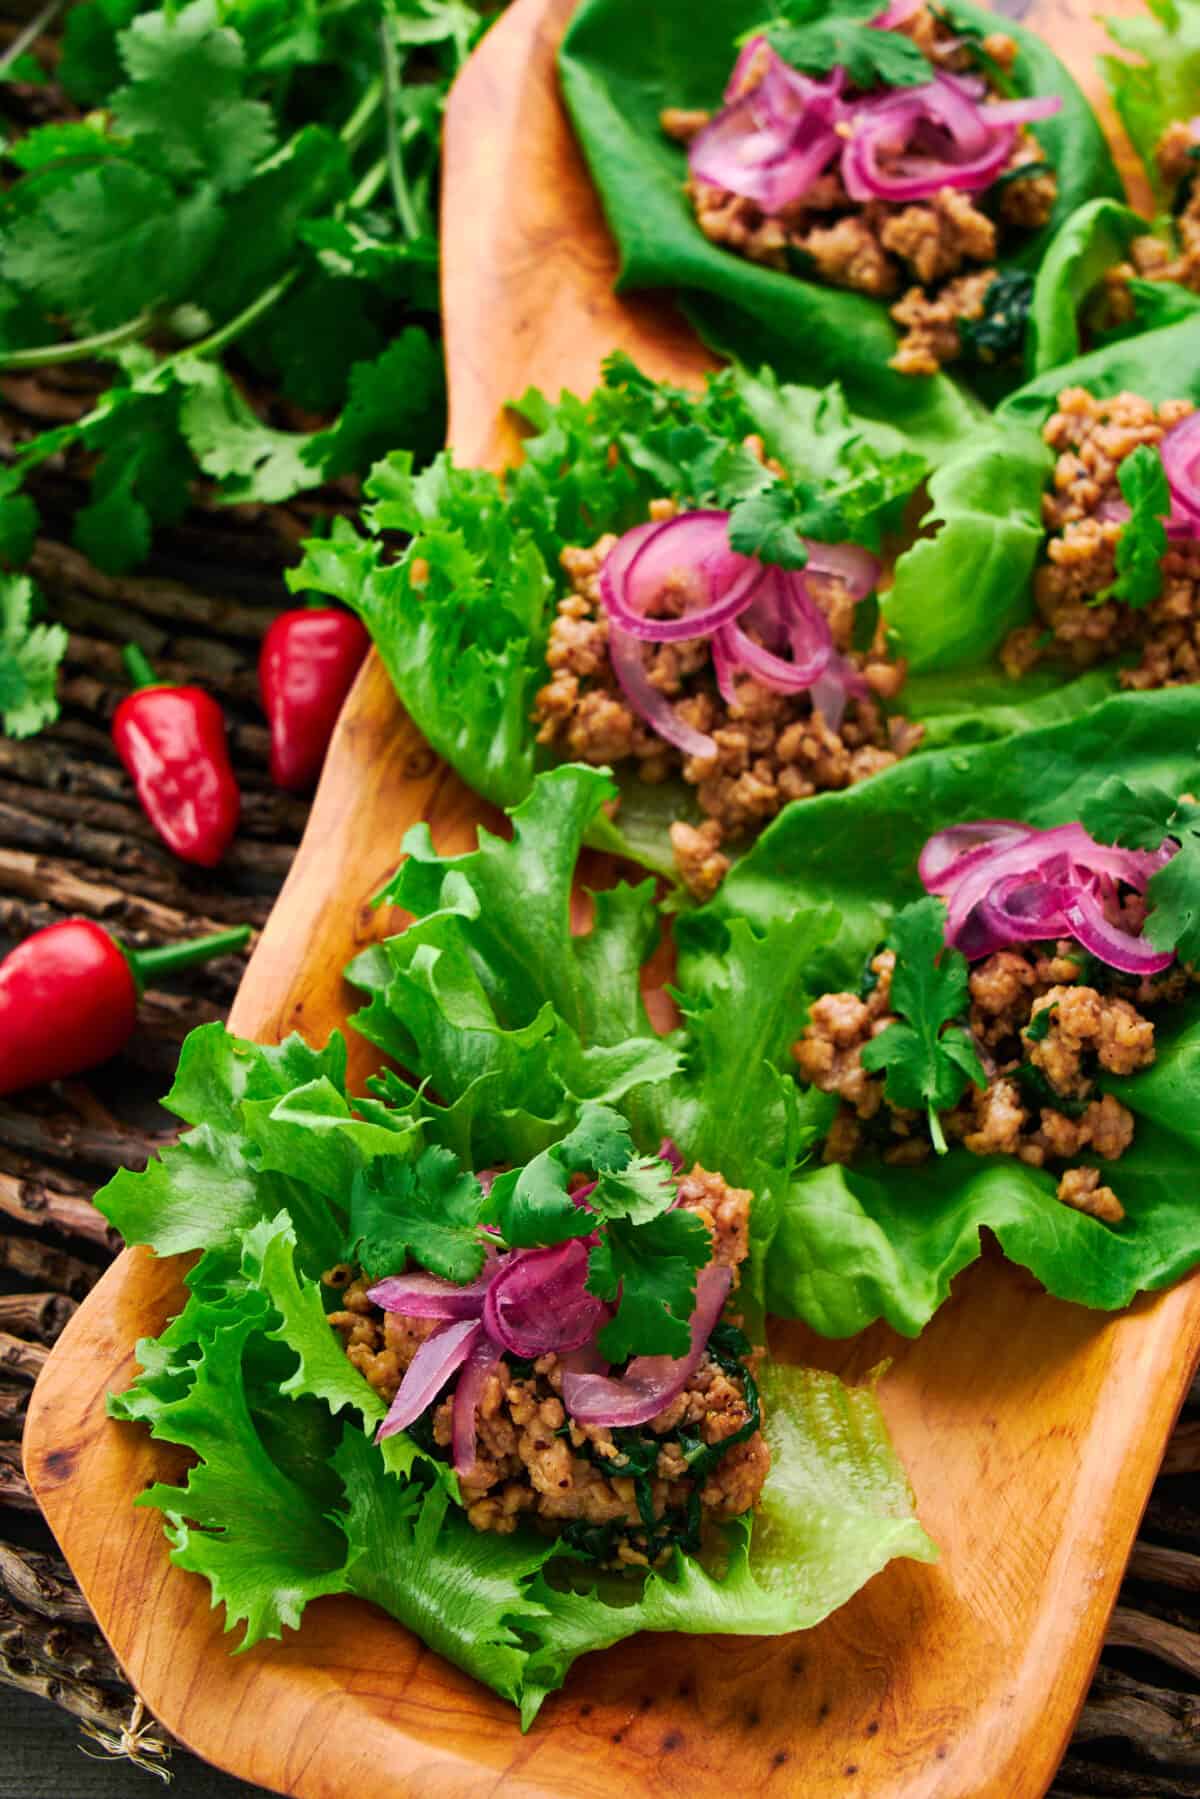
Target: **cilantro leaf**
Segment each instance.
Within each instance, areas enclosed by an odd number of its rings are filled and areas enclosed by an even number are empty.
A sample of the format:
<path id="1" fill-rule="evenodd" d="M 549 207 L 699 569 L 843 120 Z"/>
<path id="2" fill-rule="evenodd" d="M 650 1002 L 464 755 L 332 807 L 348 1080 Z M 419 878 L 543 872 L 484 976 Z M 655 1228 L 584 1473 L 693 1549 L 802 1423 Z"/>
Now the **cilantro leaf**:
<path id="1" fill-rule="evenodd" d="M 407 1255 L 430 1272 L 461 1284 L 472 1280 L 483 1266 L 484 1249 L 479 1230 L 483 1196 L 477 1177 L 463 1170 L 457 1158 L 443 1148 L 429 1147 L 413 1162 L 391 1157 L 377 1159 L 356 1177 L 351 1195 L 349 1250 L 375 1280 L 402 1271 Z"/>
<path id="2" fill-rule="evenodd" d="M 185 358 L 176 365 L 176 379 L 186 388 L 179 415 L 184 439 L 202 469 L 220 482 L 222 497 L 229 502 L 278 502 L 312 485 L 313 476 L 305 454 L 313 439 L 307 434 L 279 430 L 261 423 L 227 372 L 214 364 L 197 358 Z"/>
<path id="3" fill-rule="evenodd" d="M 182 199 L 163 176 L 118 159 L 76 173 L 70 183 L 48 191 L 37 209 L 16 220 L 4 235 L 5 278 L 30 291 L 48 311 L 65 313 L 75 326 L 101 330 L 125 323 L 141 311 L 181 296 L 209 259 L 221 230 L 223 215 L 213 192 L 204 186 Z"/>
<path id="4" fill-rule="evenodd" d="M 1109 777 L 1081 808 L 1081 823 L 1097 841 L 1140 850 L 1156 850 L 1168 839 L 1175 839 L 1179 846 L 1170 860 L 1149 879 L 1145 894 L 1151 908 L 1143 931 L 1146 938 L 1157 950 L 1174 950 L 1183 963 L 1200 963 L 1200 805 L 1189 799 L 1175 800 L 1167 790 L 1149 783 L 1131 786 L 1118 776 Z"/>
<path id="5" fill-rule="evenodd" d="M 312 437 L 304 451 L 304 459 L 329 479 L 350 472 L 363 471 L 398 443 L 403 443 L 420 463 L 434 455 L 444 435 L 445 383 L 443 358 L 428 334 L 418 326 L 410 326 L 374 361 L 355 363 L 350 373 L 348 403 L 333 428 Z"/>
<path id="6" fill-rule="evenodd" d="M 217 24 L 213 0 L 194 0 L 177 13 L 171 7 L 139 16 L 119 37 L 119 49 L 131 82 L 112 95 L 110 103 L 117 132 L 137 144 L 140 151 L 177 179 L 202 176 L 220 191 L 240 188 L 275 145 L 275 122 L 267 104 L 244 97 L 245 53 L 237 31 Z"/>
<path id="7" fill-rule="evenodd" d="M 852 86 L 865 90 L 876 86 L 899 87 L 920 85 L 930 80 L 930 63 L 913 41 L 897 32 L 875 28 L 859 20 L 834 16 L 799 26 L 770 26 L 766 34 L 772 46 L 788 64 L 810 73 L 818 74 L 844 66 Z"/>
<path id="8" fill-rule="evenodd" d="M 0 573 L 0 719 L 8 736 L 29 737 L 57 717 L 56 679 L 58 666 L 66 650 L 68 639 L 64 626 L 33 623 L 38 593 L 29 577 Z"/>
<path id="9" fill-rule="evenodd" d="M 1169 545 L 1164 523 L 1172 505 L 1169 487 L 1159 451 L 1143 443 L 1122 460 L 1117 477 L 1122 494 L 1132 513 L 1122 530 L 1116 546 L 1116 580 L 1097 597 L 1099 601 L 1115 599 L 1140 609 L 1159 596 L 1162 584 L 1162 560 Z"/>
<path id="10" fill-rule="evenodd" d="M 905 1108 L 926 1109 L 935 1148 L 942 1155 L 947 1147 L 938 1114 L 955 1106 L 969 1081 L 982 1089 L 987 1083 L 973 1043 L 966 1031 L 950 1022 L 965 1012 L 968 1002 L 968 964 L 960 952 L 945 945 L 945 903 L 931 895 L 905 908 L 896 918 L 887 942 L 897 955 L 891 990 L 891 1006 L 902 1016 L 862 1048 L 861 1063 L 869 1072 L 887 1071 L 886 1092 L 892 1103 Z"/>
<path id="11" fill-rule="evenodd" d="M 611 1220 L 589 1258 L 588 1291 L 607 1301 L 617 1303 L 617 1312 L 596 1339 L 601 1353 L 611 1362 L 620 1362 L 633 1355 L 668 1355 L 677 1357 L 686 1354 L 690 1341 L 689 1321 L 695 1304 L 696 1274 L 711 1258 L 711 1244 L 706 1226 L 694 1213 L 675 1209 L 640 1225 L 629 1221 Z"/>
<path id="12" fill-rule="evenodd" d="M 739 501 L 730 514 L 729 541 L 733 551 L 788 569 L 802 569 L 808 562 L 808 550 L 801 532 L 802 513 L 795 492 L 778 481 L 766 490 Z"/>

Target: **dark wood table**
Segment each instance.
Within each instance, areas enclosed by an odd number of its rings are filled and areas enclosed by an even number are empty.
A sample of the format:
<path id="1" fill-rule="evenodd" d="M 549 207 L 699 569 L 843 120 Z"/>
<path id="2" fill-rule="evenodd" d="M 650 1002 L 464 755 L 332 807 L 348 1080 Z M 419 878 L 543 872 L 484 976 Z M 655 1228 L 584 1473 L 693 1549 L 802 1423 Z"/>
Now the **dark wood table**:
<path id="1" fill-rule="evenodd" d="M 0 738 L 0 950 L 51 920 L 79 912 L 102 920 L 135 945 L 159 942 L 235 922 L 263 923 L 303 830 L 307 806 L 272 790 L 266 775 L 266 735 L 255 697 L 257 644 L 276 609 L 288 600 L 280 576 L 308 525 L 306 507 L 196 510 L 175 530 L 159 537 L 153 562 L 136 576 L 113 580 L 94 571 L 65 542 L 78 491 L 66 473 L 50 468 L 39 490 L 47 528 L 32 570 L 72 639 L 62 682 L 63 716 L 53 729 L 26 744 Z M 136 1698 L 107 1649 L 33 1504 L 20 1472 L 19 1437 L 30 1384 L 49 1345 L 117 1247 L 90 1195 L 118 1166 L 141 1166 L 173 1128 L 155 1098 L 168 1087 L 182 1038 L 193 1025 L 224 1015 L 243 965 L 232 957 L 146 996 L 139 1034 L 126 1055 L 90 1077 L 0 1103 L 0 1789 L 0 1799 L 51 1799 L 147 1792 L 150 1775 L 110 1751 L 130 1748 Z M 1061 1799 L 1140 1794 L 1160 1799 L 1200 1799 L 1200 1390 L 1193 1390 L 1154 1493 L 1100 1668 L 1054 1792 Z M 194 678 L 210 688 L 229 710 L 234 756 L 245 799 L 243 828 L 228 860 L 214 873 L 185 869 L 161 847 L 136 806 L 108 739 L 107 722 L 124 689 L 119 646 L 138 641 L 166 677 Z M 87 373 L 65 370 L 55 379 L 7 379 L 0 442 L 86 403 Z M 180 1799 L 232 1799 L 253 1790 L 174 1752 Z M 169 1744 L 153 1720 L 139 1719 L 143 1759 Z M 348 503 L 349 495 L 324 494 L 321 507 Z"/>

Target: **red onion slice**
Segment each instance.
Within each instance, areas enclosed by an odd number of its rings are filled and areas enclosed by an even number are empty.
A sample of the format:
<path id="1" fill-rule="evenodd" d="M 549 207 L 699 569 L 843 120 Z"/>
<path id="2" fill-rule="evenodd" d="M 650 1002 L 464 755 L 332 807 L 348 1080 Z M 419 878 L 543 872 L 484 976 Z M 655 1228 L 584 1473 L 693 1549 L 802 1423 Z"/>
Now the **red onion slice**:
<path id="1" fill-rule="evenodd" d="M 485 1293 L 507 1258 L 498 1257 L 491 1250 L 483 1274 L 468 1285 L 457 1285 L 424 1272 L 388 1277 L 367 1290 L 367 1299 L 384 1310 L 416 1317 L 448 1320 L 480 1317 Z"/>
<path id="2" fill-rule="evenodd" d="M 768 213 L 777 212 L 801 197 L 841 151 L 841 139 L 834 128 L 845 110 L 839 98 L 846 76 L 841 68 L 819 81 L 787 66 L 760 36 L 749 41 L 738 58 L 725 93 L 725 108 L 691 140 L 688 157 L 692 177 L 754 201 Z M 750 65 L 761 57 L 764 63 L 763 77 L 752 87 L 743 91 Z"/>
<path id="3" fill-rule="evenodd" d="M 1194 533 L 1200 526 L 1200 412 L 1194 412 L 1183 419 L 1164 435 L 1160 445 L 1161 458 L 1173 501 L 1173 513 L 1178 520 L 1191 522 Z"/>
<path id="4" fill-rule="evenodd" d="M 568 1413 L 583 1424 L 620 1428 L 637 1426 L 653 1420 L 683 1389 L 701 1361 L 706 1344 L 731 1287 L 731 1270 L 725 1265 L 710 1262 L 698 1275 L 696 1304 L 691 1319 L 691 1343 L 686 1355 L 678 1359 L 667 1356 L 633 1358 L 622 1376 L 614 1377 L 598 1373 L 563 1371 L 562 1400 Z"/>
<path id="5" fill-rule="evenodd" d="M 702 509 L 654 525 L 640 538 L 633 554 L 617 554 L 627 542 L 623 537 L 600 568 L 600 594 L 611 623 L 634 636 L 652 642 L 686 641 L 707 636 L 747 607 L 764 575 L 763 564 L 732 551 L 728 543 L 729 513 Z M 682 583 L 699 602 L 679 616 L 650 617 L 650 611 L 672 587 Z"/>
<path id="6" fill-rule="evenodd" d="M 646 673 L 642 642 L 610 622 L 608 635 L 609 659 L 618 683 L 630 708 L 661 737 L 688 757 L 704 759 L 717 757 L 717 746 L 714 739 L 690 726 L 678 717 L 672 704 L 663 693 L 652 685 Z"/>
<path id="7" fill-rule="evenodd" d="M 1046 95 L 997 102 L 988 101 L 980 109 L 985 122 L 992 125 L 1024 124 L 1043 120 L 1056 115 L 1061 109 L 1062 97 Z"/>
<path id="8" fill-rule="evenodd" d="M 673 1139 L 669 1137 L 663 1137 L 658 1150 L 658 1158 L 668 1163 L 676 1175 L 681 1175 L 684 1167 L 684 1157 Z"/>
<path id="9" fill-rule="evenodd" d="M 829 730 L 835 734 L 841 729 L 848 701 L 851 697 L 859 699 L 868 698 L 870 691 L 869 686 L 856 668 L 846 658 L 835 652 L 819 680 L 814 684 L 811 691 L 813 707 Z"/>
<path id="10" fill-rule="evenodd" d="M 810 584 L 814 578 L 827 578 L 839 580 L 857 603 L 875 588 L 882 573 L 882 564 L 872 553 L 859 546 L 851 544 L 829 544 L 810 539 L 804 539 L 809 558 L 802 572 L 804 580 Z"/>
<path id="11" fill-rule="evenodd" d="M 1031 828 L 1017 821 L 997 819 L 952 826 L 930 837 L 922 850 L 918 863 L 918 874 L 927 892 L 945 894 L 973 862 L 997 849 L 1023 840 L 1032 834 Z"/>
<path id="12" fill-rule="evenodd" d="M 1094 894 L 1082 888 L 1076 894 L 1066 914 L 1071 933 L 1085 950 L 1119 971 L 1136 976 L 1151 976 L 1165 970 L 1175 959 L 1173 951 L 1157 951 L 1142 938 L 1110 922 Z"/>
<path id="13" fill-rule="evenodd" d="M 1077 822 L 1045 831 L 1031 831 L 1022 840 L 995 848 L 991 855 L 974 860 L 971 867 L 963 870 L 950 893 L 946 934 L 948 943 L 956 944 L 967 917 L 998 881 L 1011 874 L 1044 880 L 1048 864 L 1057 856 L 1064 856 L 1080 866 L 1076 884 L 1083 884 L 1087 877 L 1107 874 L 1142 891 L 1149 876 L 1161 863 L 1161 851 L 1150 854 L 1097 844 Z"/>
<path id="14" fill-rule="evenodd" d="M 447 1324 L 421 1344 L 404 1375 L 401 1385 L 379 1430 L 377 1440 L 381 1441 L 407 1428 L 430 1407 L 451 1377 L 470 1355 L 483 1333 L 482 1323 L 469 1319 Z"/>
<path id="15" fill-rule="evenodd" d="M 588 1267 L 588 1246 L 583 1240 L 573 1239 L 553 1247 L 531 1250 L 511 1259 L 507 1268 L 493 1281 L 485 1299 L 483 1317 L 486 1332 L 503 1350 L 530 1360 L 547 1353 L 564 1353 L 580 1347 L 592 1338 L 606 1315 L 601 1301 L 585 1291 Z"/>
<path id="16" fill-rule="evenodd" d="M 452 1453 L 455 1472 L 461 1476 L 469 1475 L 476 1465 L 476 1422 L 478 1410 L 486 1382 L 500 1359 L 500 1348 L 484 1331 L 474 1344 L 459 1377 L 455 1392 L 452 1414 Z"/>
<path id="17" fill-rule="evenodd" d="M 879 29 L 891 29 L 905 22 L 922 9 L 926 0 L 892 0 L 886 9 L 869 22 L 873 27 Z"/>

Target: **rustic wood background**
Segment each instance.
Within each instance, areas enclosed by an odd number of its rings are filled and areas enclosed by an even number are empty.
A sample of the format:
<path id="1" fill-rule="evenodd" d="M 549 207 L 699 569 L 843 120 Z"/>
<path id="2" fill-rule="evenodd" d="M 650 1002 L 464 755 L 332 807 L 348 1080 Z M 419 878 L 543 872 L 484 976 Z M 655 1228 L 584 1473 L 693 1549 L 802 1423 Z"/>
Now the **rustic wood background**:
<path id="1" fill-rule="evenodd" d="M 349 491 L 273 509 L 197 507 L 178 529 L 158 536 L 153 561 L 137 576 L 113 580 L 90 568 L 65 541 L 81 489 L 67 471 L 50 466 L 37 489 L 46 525 L 32 568 L 54 612 L 71 630 L 60 723 L 31 743 L 0 742 L 0 951 L 43 924 L 77 913 L 99 918 L 134 945 L 162 942 L 234 922 L 264 923 L 304 827 L 306 805 L 271 789 L 266 772 L 266 733 L 257 707 L 255 667 L 259 642 L 275 610 L 288 601 L 280 578 L 314 510 L 349 505 Z M 225 1015 L 243 965 L 231 957 L 146 996 L 138 1035 L 125 1056 L 89 1078 L 0 1102 L 0 1681 L 32 1706 L 47 1700 L 78 1720 L 81 1746 L 157 1766 L 172 1747 L 165 1731 L 146 1716 L 101 1636 L 34 1505 L 21 1473 L 19 1446 L 27 1398 L 49 1346 L 119 1246 L 90 1201 L 93 1191 L 119 1166 L 141 1166 L 172 1130 L 155 1097 L 168 1086 L 181 1040 L 191 1026 Z M 1062 1799 L 1140 1794 L 1162 1799 L 1200 1799 L 1200 1389 L 1196 1385 L 1176 1430 L 1144 1521 L 1099 1669 L 1053 1794 Z M 245 810 L 232 855 L 213 873 L 183 868 L 161 847 L 137 807 L 108 739 L 107 722 L 124 689 L 119 650 L 137 641 L 167 677 L 194 678 L 211 689 L 228 709 Z M 96 383 L 85 369 L 1 381 L 0 453 L 34 430 L 85 410 Z M 35 1799 L 68 1791 L 135 1791 L 148 1777 L 129 1766 L 118 1783 L 92 1788 L 77 1759 L 32 1755 L 16 1770 L 5 1733 L 0 1792 Z M 182 1784 L 199 1796 L 208 1786 L 197 1767 Z"/>

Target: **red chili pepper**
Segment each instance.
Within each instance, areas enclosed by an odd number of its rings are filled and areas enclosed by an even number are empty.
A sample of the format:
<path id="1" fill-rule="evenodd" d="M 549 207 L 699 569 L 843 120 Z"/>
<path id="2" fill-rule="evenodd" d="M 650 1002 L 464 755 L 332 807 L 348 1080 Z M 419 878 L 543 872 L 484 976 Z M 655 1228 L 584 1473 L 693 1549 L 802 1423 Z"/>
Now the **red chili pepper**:
<path id="1" fill-rule="evenodd" d="M 134 781 L 142 808 L 168 847 L 181 859 L 210 868 L 220 861 L 237 829 L 241 797 L 229 759 L 223 712 L 212 696 L 197 687 L 156 684 L 152 667 L 139 649 L 131 645 L 124 650 L 124 660 L 136 690 L 120 702 L 112 721 L 112 737 L 122 762 Z"/>
<path id="2" fill-rule="evenodd" d="M 340 709 L 369 648 L 371 638 L 355 615 L 334 607 L 300 607 L 278 615 L 264 639 L 259 662 L 260 695 L 270 726 L 270 775 L 275 785 L 295 793 L 309 789 L 318 777 Z"/>
<path id="3" fill-rule="evenodd" d="M 124 1045 L 134 1028 L 138 1001 L 146 981 L 245 946 L 250 928 L 242 926 L 198 940 L 136 952 L 125 949 L 96 923 L 85 919 L 69 919 L 35 932 L 0 962 L 0 1095 L 78 1073 L 108 1059 Z"/>

